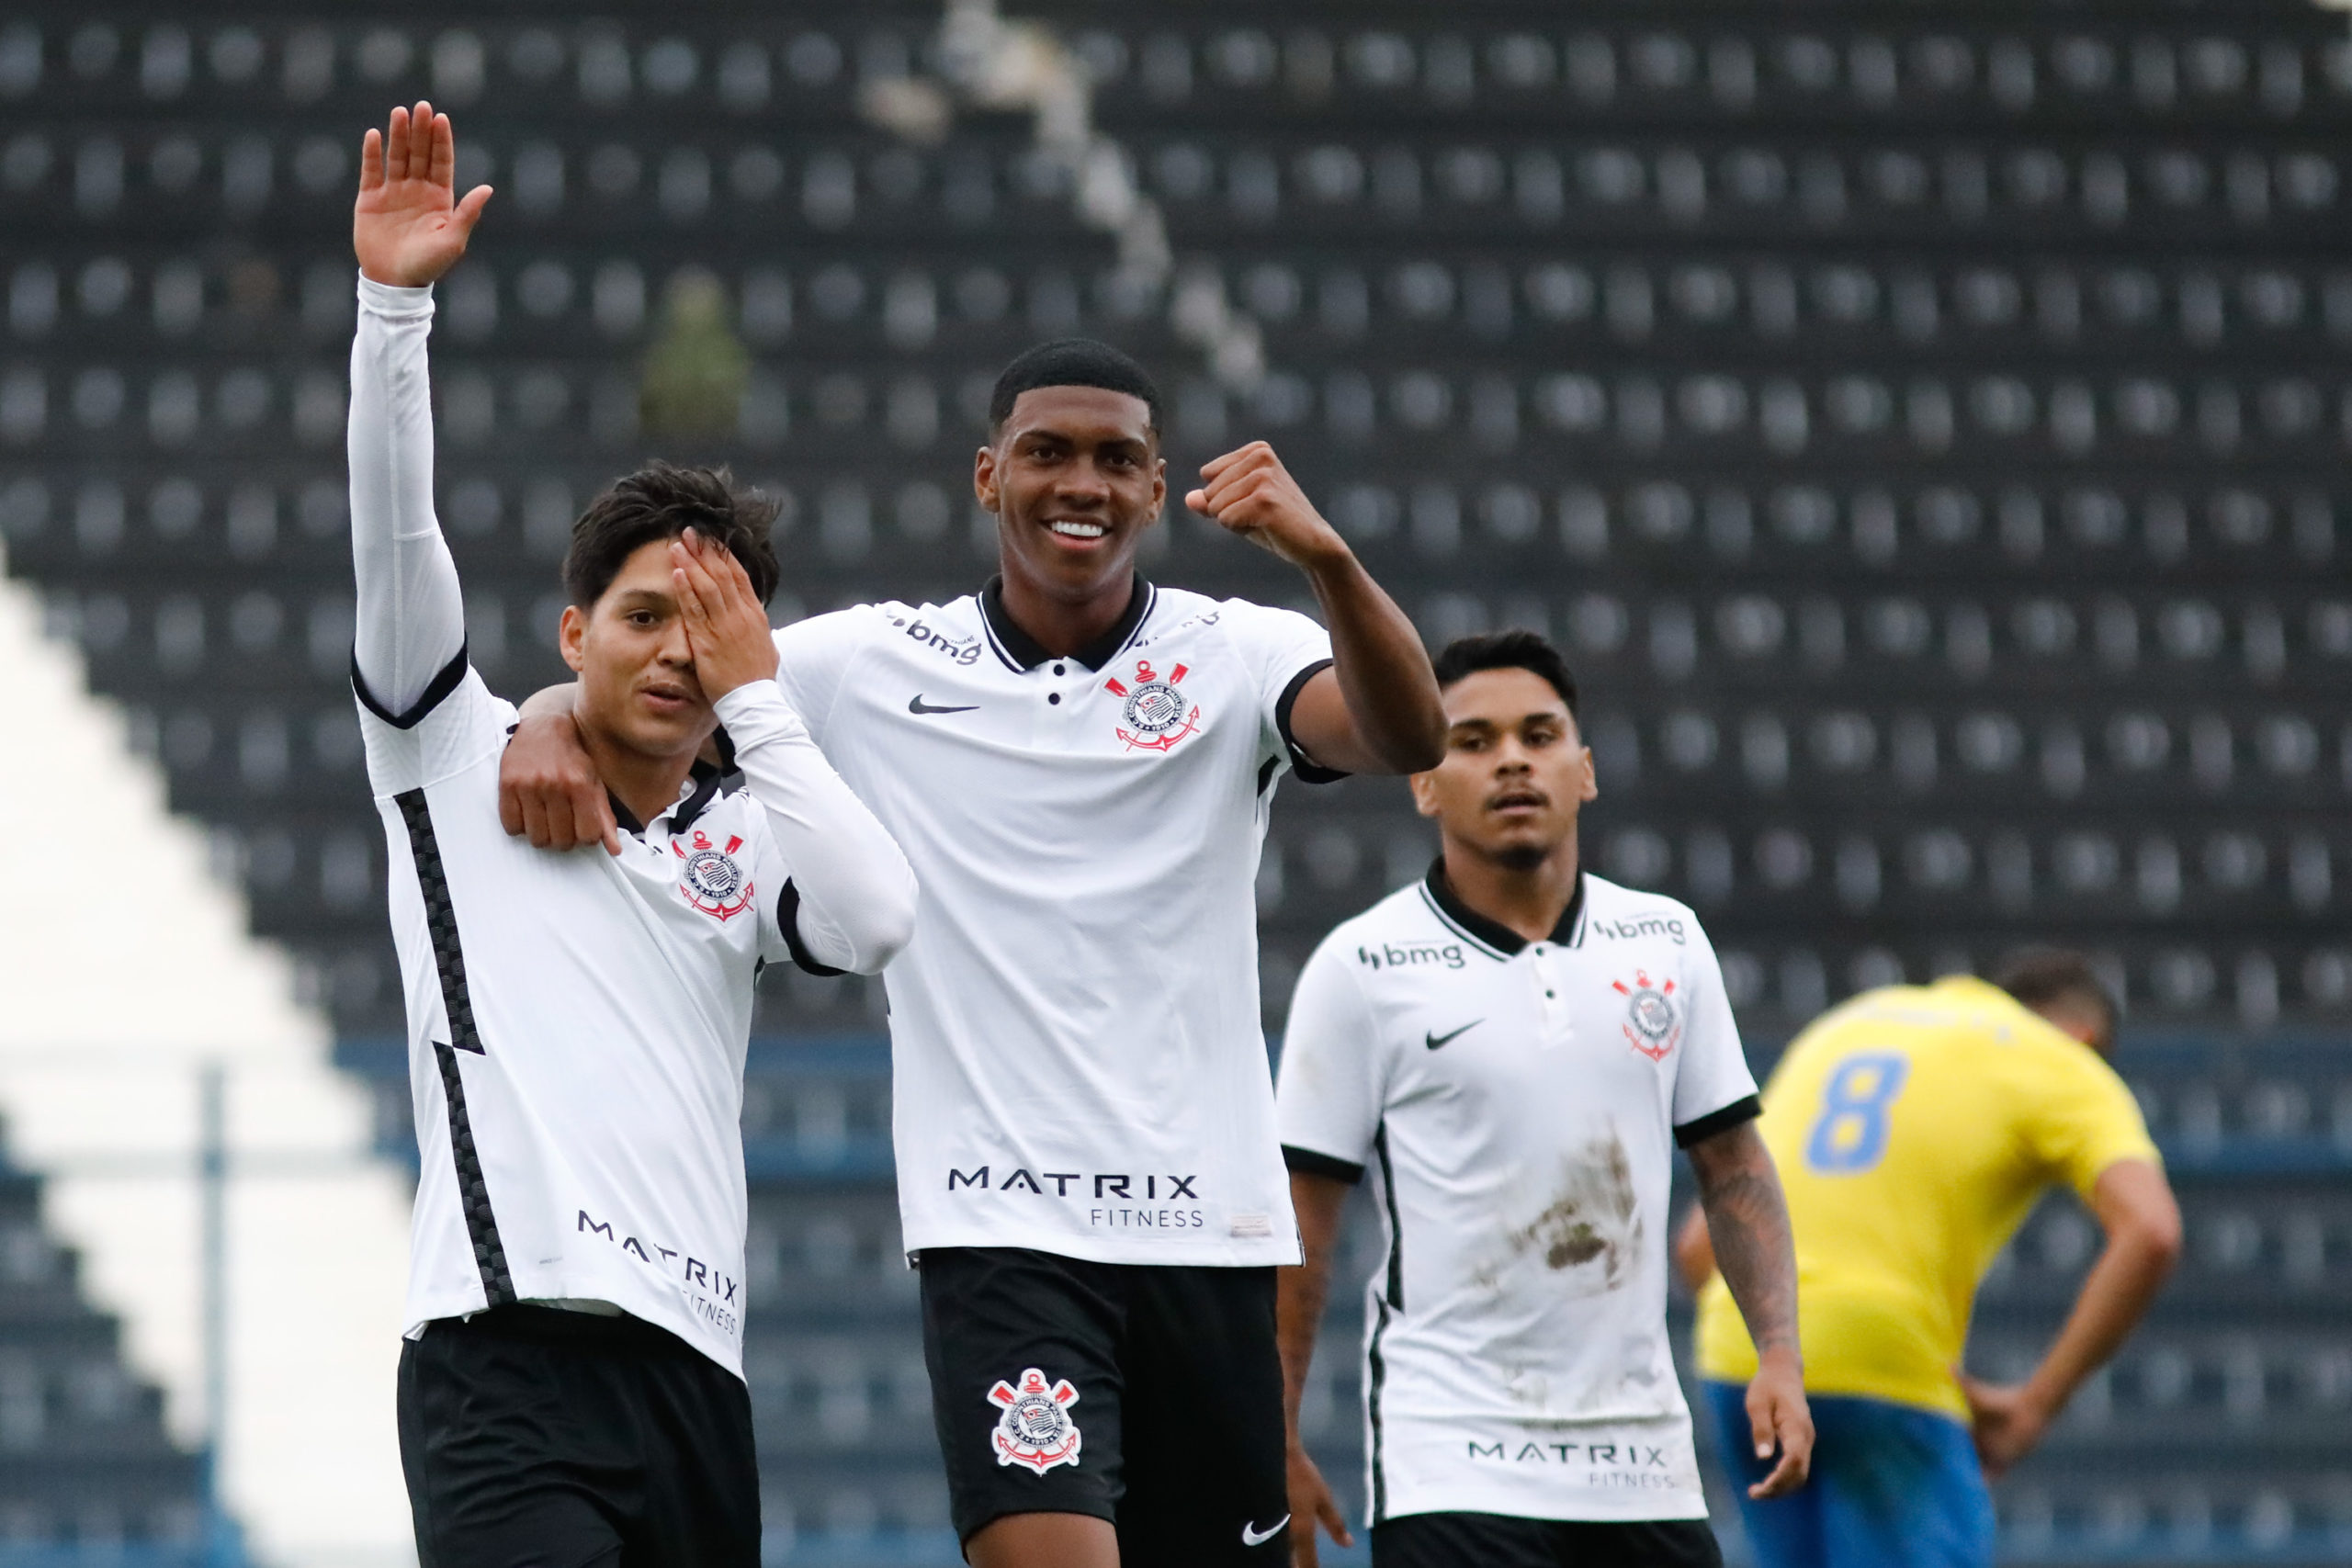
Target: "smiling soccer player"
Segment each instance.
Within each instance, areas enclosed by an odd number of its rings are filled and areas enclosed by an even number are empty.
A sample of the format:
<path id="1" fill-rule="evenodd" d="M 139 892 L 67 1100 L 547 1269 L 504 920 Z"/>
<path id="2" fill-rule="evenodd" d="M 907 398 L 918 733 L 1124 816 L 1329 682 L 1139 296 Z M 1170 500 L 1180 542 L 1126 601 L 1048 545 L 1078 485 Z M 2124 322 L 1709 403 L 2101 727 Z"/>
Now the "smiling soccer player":
<path id="1" fill-rule="evenodd" d="M 1001 376 L 974 471 L 975 494 L 999 523 L 1001 575 L 947 604 L 869 604 L 779 631 L 780 681 L 833 761 L 904 847 L 924 886 L 924 927 L 888 976 L 895 1073 L 894 1127 L 904 1244 L 919 1256 L 927 1351 L 956 1524 L 978 1568 L 1280 1563 L 1288 1550 L 1272 1268 L 1298 1258 L 1261 1032 L 1253 885 L 1276 775 L 1411 772 L 1437 760 L 1443 726 L 1436 685 L 1418 635 L 1265 446 L 1254 443 L 1209 464 L 1187 504 L 1300 569 L 1328 620 L 1147 583 L 1133 563 L 1167 496 L 1157 389 L 1138 365 L 1105 344 L 1065 340 L 1023 354 Z M 551 822 L 591 839 L 604 829 L 558 695 L 509 751 L 510 826 Z"/>
<path id="2" fill-rule="evenodd" d="M 909 940 L 914 880 L 892 840 L 827 764 L 777 686 L 763 602 L 778 573 L 765 534 L 772 511 L 711 472 L 654 466 L 616 483 L 577 522 L 564 568 L 563 656 L 580 676 L 576 727 L 616 826 L 614 854 L 542 854 L 501 831 L 496 772 L 515 714 L 467 663 L 460 581 L 433 511 L 433 449 L 426 348 L 435 281 L 460 259 L 490 190 L 453 199 L 454 134 L 423 102 L 366 137 L 353 236 L 361 268 L 348 434 L 356 615 L 353 672 L 370 777 L 388 835 L 390 915 L 405 983 L 420 1165 L 398 1399 L 399 1431 L 423 1568 L 508 1568 L 521 1562 L 750 1568 L 760 1561 L 759 1493 L 741 1355 L 747 1194 L 739 1122 L 755 973 L 767 961 L 875 971 Z M 696 759 L 723 719 L 743 777 L 739 789 Z"/>

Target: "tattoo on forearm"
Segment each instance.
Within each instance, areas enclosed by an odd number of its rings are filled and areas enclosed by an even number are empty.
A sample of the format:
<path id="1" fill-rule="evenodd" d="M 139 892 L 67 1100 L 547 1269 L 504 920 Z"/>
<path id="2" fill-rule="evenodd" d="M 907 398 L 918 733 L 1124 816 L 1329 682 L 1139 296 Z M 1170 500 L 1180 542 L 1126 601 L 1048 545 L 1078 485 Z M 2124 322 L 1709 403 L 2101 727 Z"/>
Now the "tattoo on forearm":
<path id="1" fill-rule="evenodd" d="M 1785 1201 L 1769 1155 L 1755 1129 L 1749 1125 L 1708 1140 L 1690 1150 L 1716 1261 L 1758 1349 L 1796 1345 L 1797 1297 L 1792 1240 Z"/>

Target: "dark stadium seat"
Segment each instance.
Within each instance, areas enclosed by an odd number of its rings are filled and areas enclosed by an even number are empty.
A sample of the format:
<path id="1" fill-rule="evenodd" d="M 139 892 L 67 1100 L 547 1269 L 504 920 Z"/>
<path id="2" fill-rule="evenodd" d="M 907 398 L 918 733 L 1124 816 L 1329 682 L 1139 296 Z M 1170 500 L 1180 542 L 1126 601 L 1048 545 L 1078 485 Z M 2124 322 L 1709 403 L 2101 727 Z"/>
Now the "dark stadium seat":
<path id="1" fill-rule="evenodd" d="M 2001 1495 L 2007 1551 L 2020 1562 L 2322 1561 L 2352 1544 L 2352 1472 L 2326 1452 L 2352 1389 L 2337 1303 L 2352 1262 L 2352 1079 L 2346 1077 L 2352 594 L 2343 589 L 2352 269 L 2331 254 L 2351 198 L 2352 38 L 2302 3 L 1765 7 L 1488 0 L 1465 7 L 1015 3 L 1068 41 L 1186 277 L 1214 281 L 1261 334 L 1264 375 L 1221 378 L 1177 326 L 1174 290 L 1125 271 L 1023 118 L 969 109 L 941 140 L 892 130 L 876 95 L 939 69 L 936 4 L 501 15 L 436 4 L 400 20 L 76 10 L 40 0 L 0 25 L 0 525 L 7 557 L 250 898 L 254 930 L 288 946 L 376 1102 L 383 1147 L 411 1148 L 382 865 L 345 683 L 351 611 L 341 450 L 352 270 L 343 228 L 358 133 L 425 93 L 458 118 L 464 179 L 500 187 L 474 254 L 443 288 L 435 347 L 442 514 L 467 580 L 471 655 L 502 693 L 555 680 L 556 565 L 578 507 L 645 454 L 727 462 L 782 500 L 780 620 L 872 597 L 948 598 L 979 582 L 995 550 L 967 480 L 994 370 L 1035 338 L 1085 331 L 1143 354 L 1166 380 L 1171 480 L 1242 438 L 1269 437 L 1431 639 L 1521 624 L 1558 638 L 1578 671 L 1602 787 L 1584 839 L 1596 871 L 1690 901 L 1707 920 L 1745 1026 L 1769 1043 L 1855 988 L 1984 966 L 2032 937 L 2090 948 L 2132 1010 L 2124 1061 L 2185 1197 L 2190 1251 L 2154 1322 Z M 752 1371 L 777 1562 L 953 1562 L 893 1207 L 880 985 L 770 975 L 744 1112 L 753 1190 Z M 18 1322 L 96 1324 L 37 1268 L 0 1287 L 0 1448 L 31 1417 L 142 1438 L 1 1505 L 0 1541 L 186 1536 L 194 1462 L 162 1448 L 149 1394 L 15 1355 Z M 1394 781 L 1283 788 L 1258 879 L 1267 1024 L 1277 1036 L 1298 965 L 1329 925 L 1422 873 L 1435 844 Z M 2038 1215 L 1989 1286 L 1978 1340 L 1995 1371 L 2045 1336 L 2096 1243 L 2078 1207 Z M 1150 547 L 1148 570 L 1204 590 L 1300 603 L 1288 570 L 1178 511 Z M 739 367 L 731 423 L 679 434 L 651 367 L 715 287 L 720 359 Z M 1335 1482 L 1355 1495 L 1354 1301 L 1341 1292 L 1306 1408 Z M 77 1485 L 132 1486 L 141 1501 L 66 1506 Z"/>
<path id="2" fill-rule="evenodd" d="M 206 1519 L 203 1456 L 176 1446 L 164 1427 L 161 1393 L 132 1376 L 121 1359 L 118 1322 L 91 1306 L 81 1291 L 76 1256 L 52 1240 L 40 1223 L 41 1179 L 14 1165 L 0 1150 L 0 1562 L 73 1560 L 14 1555 L 41 1550 L 80 1551 L 86 1562 L 105 1553 L 147 1568 L 191 1568 L 202 1562 Z"/>

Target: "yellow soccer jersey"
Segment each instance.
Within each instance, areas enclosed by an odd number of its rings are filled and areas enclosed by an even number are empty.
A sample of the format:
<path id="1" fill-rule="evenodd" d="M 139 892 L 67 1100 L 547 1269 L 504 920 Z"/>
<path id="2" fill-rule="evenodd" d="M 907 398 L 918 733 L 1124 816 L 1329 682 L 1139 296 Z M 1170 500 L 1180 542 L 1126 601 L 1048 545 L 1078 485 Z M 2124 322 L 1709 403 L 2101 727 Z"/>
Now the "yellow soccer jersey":
<path id="1" fill-rule="evenodd" d="M 1801 1337 L 1809 1391 L 1872 1397 L 1968 1416 L 1952 1369 L 1961 1360 L 1978 1281 L 2047 1187 L 2061 1180 L 2086 1196 L 2104 1169 L 2120 1159 L 2158 1157 L 2131 1091 L 2102 1059 L 1991 985 L 1963 976 L 1864 993 L 1816 1021 L 1792 1043 L 1765 1089 L 1760 1127 L 1788 1195 L 1798 1266 Z M 1697 1359 L 1705 1378 L 1745 1382 L 1757 1370 L 1755 1350 L 1720 1276 L 1701 1294 Z"/>

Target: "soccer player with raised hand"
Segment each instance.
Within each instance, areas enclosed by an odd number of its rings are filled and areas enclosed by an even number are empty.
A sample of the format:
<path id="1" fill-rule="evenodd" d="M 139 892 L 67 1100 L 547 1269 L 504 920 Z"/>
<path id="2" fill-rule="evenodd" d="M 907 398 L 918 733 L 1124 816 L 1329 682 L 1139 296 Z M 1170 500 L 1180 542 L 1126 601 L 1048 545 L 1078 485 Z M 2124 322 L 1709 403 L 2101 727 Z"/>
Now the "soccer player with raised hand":
<path id="1" fill-rule="evenodd" d="M 1263 443 L 1211 462 L 1187 504 L 1297 568 L 1326 619 L 1147 582 L 1134 563 L 1168 496 L 1157 387 L 1138 365 L 1107 344 L 1068 339 L 1024 352 L 999 378 L 972 483 L 998 526 L 1000 574 L 948 604 L 870 603 L 778 631 L 779 682 L 845 777 L 903 845 L 924 886 L 922 929 L 888 975 L 903 1244 L 919 1258 L 926 1350 L 955 1524 L 977 1568 L 1189 1568 L 1282 1563 L 1289 1540 L 1272 1270 L 1299 1258 L 1261 1030 L 1253 886 L 1276 777 L 1410 772 L 1436 761 L 1443 728 L 1436 685 L 1418 634 Z M 509 827 L 562 845 L 597 838 L 603 805 L 574 736 L 574 694 L 534 697 L 505 764 Z"/>
<path id="2" fill-rule="evenodd" d="M 503 832 L 496 774 L 515 715 L 467 663 L 459 580 L 435 512 L 427 346 L 435 284 L 462 256 L 491 191 L 456 197 L 451 122 L 422 102 L 366 134 L 353 239 L 361 267 L 348 435 L 356 616 L 353 674 L 371 783 L 389 838 L 390 916 L 404 977 L 420 1164 L 398 1399 L 399 1431 L 423 1568 L 507 1568 L 526 1562 L 752 1568 L 760 1559 L 759 1494 L 741 1356 L 746 1198 L 739 1111 L 757 968 L 787 959 L 823 972 L 878 970 L 910 939 L 916 886 L 898 846 L 828 764 L 778 686 L 763 604 L 779 572 L 766 536 L 774 507 L 714 472 L 655 465 L 617 481 L 578 519 L 565 562 L 561 652 L 580 679 L 571 719 L 611 821 L 611 854 L 543 854 Z M 729 773 L 698 760 L 723 723 Z"/>

